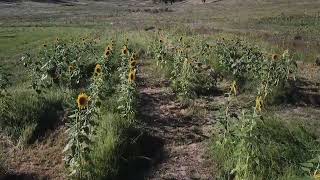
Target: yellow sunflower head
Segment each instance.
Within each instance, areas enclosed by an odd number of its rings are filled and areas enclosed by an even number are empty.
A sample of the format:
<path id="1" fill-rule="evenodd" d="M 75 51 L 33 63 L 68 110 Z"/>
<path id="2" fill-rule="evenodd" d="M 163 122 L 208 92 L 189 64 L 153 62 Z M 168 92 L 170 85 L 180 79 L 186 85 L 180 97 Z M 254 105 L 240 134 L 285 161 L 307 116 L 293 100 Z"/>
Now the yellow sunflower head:
<path id="1" fill-rule="evenodd" d="M 136 69 L 132 69 L 134 70 L 130 70 L 130 71 L 128 79 L 129 83 L 131 83 L 135 81 L 136 77 Z"/>
<path id="2" fill-rule="evenodd" d="M 105 51 L 109 51 L 108 50 L 110 51 L 113 50 L 113 46 L 114 45 L 110 44 L 105 48 Z"/>
<path id="3" fill-rule="evenodd" d="M 94 74 L 95 76 L 99 76 L 102 72 L 102 66 L 99 64 L 98 63 L 95 67 Z"/>
<path id="4" fill-rule="evenodd" d="M 78 96 L 77 101 L 78 107 L 80 110 L 84 109 L 88 107 L 89 100 L 89 96 L 84 93 L 80 93 Z"/>
<path id="5" fill-rule="evenodd" d="M 131 68 L 135 68 L 137 64 L 138 63 L 134 60 L 130 62 L 130 66 Z"/>
<path id="6" fill-rule="evenodd" d="M 127 46 L 124 46 L 122 50 L 122 53 L 123 55 L 127 55 L 129 51 L 128 50 Z"/>
<path id="7" fill-rule="evenodd" d="M 277 60 L 281 57 L 277 54 L 272 54 L 272 60 L 276 61 Z"/>
<path id="8" fill-rule="evenodd" d="M 104 54 L 106 58 L 110 56 L 111 54 L 111 50 L 106 50 Z"/>

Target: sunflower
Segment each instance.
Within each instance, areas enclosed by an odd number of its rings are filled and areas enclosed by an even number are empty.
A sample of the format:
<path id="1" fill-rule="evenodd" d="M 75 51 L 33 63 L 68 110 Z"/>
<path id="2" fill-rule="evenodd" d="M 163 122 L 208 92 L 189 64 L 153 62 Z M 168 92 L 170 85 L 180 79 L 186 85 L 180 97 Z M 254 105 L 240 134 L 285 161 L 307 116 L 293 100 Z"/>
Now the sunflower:
<path id="1" fill-rule="evenodd" d="M 107 50 L 111 51 L 113 49 L 113 45 L 111 44 L 109 44 L 106 48 L 106 52 Z"/>
<path id="2" fill-rule="evenodd" d="M 128 49 L 127 46 L 124 46 L 122 50 L 122 54 L 125 55 L 129 54 L 128 53 Z"/>
<path id="3" fill-rule="evenodd" d="M 133 68 L 131 67 L 136 67 L 137 63 L 134 59 L 133 61 L 130 62 L 130 67 Z"/>
<path id="4" fill-rule="evenodd" d="M 272 60 L 276 61 L 277 60 L 279 59 L 279 55 L 277 54 L 272 54 Z"/>
<path id="5" fill-rule="evenodd" d="M 104 55 L 105 55 L 106 58 L 110 56 L 111 54 L 111 50 L 106 50 Z"/>
<path id="6" fill-rule="evenodd" d="M 135 81 L 136 77 L 136 69 L 134 69 L 130 71 L 128 79 L 129 83 L 131 83 Z"/>
<path id="7" fill-rule="evenodd" d="M 88 105 L 89 100 L 89 96 L 84 93 L 80 93 L 78 96 L 77 101 L 78 107 L 80 110 L 85 109 Z"/>
<path id="8" fill-rule="evenodd" d="M 98 63 L 95 67 L 94 71 L 94 75 L 97 76 L 101 74 L 102 72 L 102 66 L 99 64 Z"/>

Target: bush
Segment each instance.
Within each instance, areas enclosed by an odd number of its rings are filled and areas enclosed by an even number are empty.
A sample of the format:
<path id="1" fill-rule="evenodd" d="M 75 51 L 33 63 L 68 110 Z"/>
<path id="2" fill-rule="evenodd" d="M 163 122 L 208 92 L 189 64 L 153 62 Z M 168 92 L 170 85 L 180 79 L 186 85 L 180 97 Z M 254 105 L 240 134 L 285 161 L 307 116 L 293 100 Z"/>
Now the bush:
<path id="1" fill-rule="evenodd" d="M 284 177 L 302 177 L 308 174 L 302 169 L 302 164 L 315 157 L 317 152 L 313 151 L 320 148 L 319 144 L 316 142 L 316 138 L 302 127 L 294 126 L 291 127 L 286 125 L 279 119 L 275 118 L 254 116 L 243 113 L 239 120 L 235 118 L 227 121 L 222 121 L 222 128 L 220 129 L 222 133 L 217 135 L 214 139 L 212 146 L 212 153 L 218 163 L 219 179 L 229 179 L 233 177 L 237 179 L 287 179 Z"/>

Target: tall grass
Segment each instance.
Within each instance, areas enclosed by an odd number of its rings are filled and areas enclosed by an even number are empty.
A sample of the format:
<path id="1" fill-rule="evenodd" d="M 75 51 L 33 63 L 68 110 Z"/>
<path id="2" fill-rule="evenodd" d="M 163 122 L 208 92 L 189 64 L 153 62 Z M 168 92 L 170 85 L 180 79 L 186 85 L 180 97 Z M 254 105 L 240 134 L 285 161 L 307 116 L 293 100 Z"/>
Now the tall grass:
<path id="1" fill-rule="evenodd" d="M 37 94 L 32 90 L 24 89 L 14 89 L 11 91 L 11 95 L 2 98 L 2 102 L 0 106 L 0 116 L 1 114 L 0 126 L 3 132 L 11 137 L 15 140 L 22 140 L 22 143 L 34 141 L 38 137 L 45 135 L 46 130 L 53 128 L 55 126 L 61 115 L 62 107 L 64 100 L 64 94 L 57 92 L 58 93 L 52 92 L 43 96 Z"/>
<path id="2" fill-rule="evenodd" d="M 228 179 L 231 177 L 236 177 L 242 179 L 285 179 L 289 177 L 297 177 L 301 178 L 308 175 L 301 167 L 301 163 L 304 163 L 316 156 L 316 152 L 313 151 L 320 148 L 315 136 L 306 131 L 303 127 L 284 124 L 280 119 L 273 117 L 264 117 L 252 119 L 252 116 L 244 115 L 238 120 L 229 121 L 228 131 L 222 134 L 218 134 L 214 139 L 212 146 L 212 154 L 217 162 L 218 166 L 219 177 L 222 179 Z M 254 124 L 249 123 L 254 120 Z"/>

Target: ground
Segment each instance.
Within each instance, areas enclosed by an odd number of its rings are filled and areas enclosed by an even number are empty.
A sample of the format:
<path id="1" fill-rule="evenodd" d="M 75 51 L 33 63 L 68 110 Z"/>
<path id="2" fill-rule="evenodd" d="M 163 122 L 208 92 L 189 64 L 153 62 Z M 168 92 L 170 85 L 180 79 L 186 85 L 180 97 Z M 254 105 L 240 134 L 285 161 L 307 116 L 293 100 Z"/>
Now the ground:
<path id="1" fill-rule="evenodd" d="M 208 37 L 223 32 L 247 37 L 263 43 L 272 50 L 274 47 L 287 48 L 294 52 L 299 64 L 299 81 L 295 82 L 298 89 L 291 95 L 296 97 L 294 102 L 271 108 L 272 112 L 290 122 L 307 122 L 309 128 L 319 135 L 319 130 L 320 100 L 320 83 L 319 67 L 315 65 L 315 58 L 320 55 L 318 31 L 319 27 L 318 23 L 320 2 L 316 0 L 264 0 L 260 1 L 248 0 L 209 0 L 204 4 L 199 0 L 187 0 L 168 5 L 147 0 L 122 0 L 98 1 L 80 0 L 76 1 L 66 0 L 28 1 L 14 1 L 0 0 L 0 62 L 8 68 L 15 67 L 22 53 L 28 50 L 32 50 L 58 37 L 74 36 L 76 38 L 90 34 L 96 34 L 103 37 L 118 30 L 125 31 L 151 32 L 155 29 L 166 29 L 187 34 L 198 34 L 202 37 Z M 153 67 L 149 62 L 153 60 L 142 58 L 139 89 L 139 107 L 138 112 L 141 122 L 140 126 L 149 134 L 159 141 L 161 145 L 155 156 L 151 158 L 152 166 L 151 170 L 145 173 L 148 179 L 214 179 L 214 162 L 208 161 L 208 151 L 207 146 L 217 114 L 224 102 L 223 94 L 201 97 L 197 98 L 188 106 L 178 101 L 169 86 L 169 82 L 153 73 Z M 65 179 L 62 150 L 65 143 L 65 130 L 63 125 L 49 132 L 42 141 L 37 142 L 30 147 L 22 148 L 9 140 L 7 136 L 0 136 L 0 140 L 8 168 L 13 176 L 44 179 Z M 13 79 L 24 87 L 23 71 L 17 71 Z M 276 22 L 272 21 L 282 16 L 286 17 L 291 16 L 293 20 L 286 24 L 281 23 L 281 19 Z M 225 91 L 225 87 L 220 87 L 221 91 Z"/>

